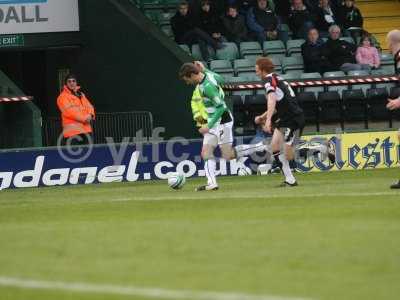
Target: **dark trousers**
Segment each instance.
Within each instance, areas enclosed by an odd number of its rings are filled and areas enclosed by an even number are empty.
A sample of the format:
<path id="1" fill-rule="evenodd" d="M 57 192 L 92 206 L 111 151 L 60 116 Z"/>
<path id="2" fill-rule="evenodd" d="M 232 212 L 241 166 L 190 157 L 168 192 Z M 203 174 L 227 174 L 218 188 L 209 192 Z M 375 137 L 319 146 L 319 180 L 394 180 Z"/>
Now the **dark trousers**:
<path id="1" fill-rule="evenodd" d="M 200 51 L 202 56 L 205 61 L 209 61 L 210 59 L 210 54 L 208 48 L 208 46 L 210 46 L 215 50 L 221 47 L 217 40 L 213 39 L 209 34 L 202 30 L 198 28 L 194 29 L 189 31 L 182 37 L 181 43 L 191 45 L 198 43 L 199 45 Z"/>

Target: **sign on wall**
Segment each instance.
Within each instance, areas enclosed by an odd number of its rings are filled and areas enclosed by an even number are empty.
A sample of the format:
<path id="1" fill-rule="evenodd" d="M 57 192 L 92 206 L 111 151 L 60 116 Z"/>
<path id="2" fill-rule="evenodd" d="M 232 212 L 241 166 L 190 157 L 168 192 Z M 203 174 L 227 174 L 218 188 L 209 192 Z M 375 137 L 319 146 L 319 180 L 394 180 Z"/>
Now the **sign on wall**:
<path id="1" fill-rule="evenodd" d="M 146 144 L 111 144 L 78 149 L 55 148 L 1 152 L 0 157 L 0 189 L 29 187 L 101 183 L 126 181 L 130 182 L 155 179 L 166 179 L 169 172 L 179 172 L 188 177 L 205 176 L 203 163 L 200 154 L 202 144 L 201 140 L 190 141 L 180 140 L 171 140 L 166 142 Z M 397 167 L 400 161 L 400 148 L 396 131 L 361 133 L 325 136 L 334 148 L 336 155 L 336 161 L 333 165 L 327 160 L 321 161 L 316 157 L 310 157 L 303 164 L 298 163 L 297 169 L 301 172 L 352 170 L 358 170 Z M 220 176 L 237 174 L 239 166 L 236 161 L 228 162 L 221 159 L 216 166 Z M 254 156 L 246 162 L 250 167 L 254 162 Z M 316 136 L 306 136 L 304 139 L 311 140 Z M 247 143 L 248 139 L 238 143 Z"/>
<path id="2" fill-rule="evenodd" d="M 79 19 L 78 0 L 0 0 L 0 34 L 37 33 L 56 32 L 79 31 Z"/>

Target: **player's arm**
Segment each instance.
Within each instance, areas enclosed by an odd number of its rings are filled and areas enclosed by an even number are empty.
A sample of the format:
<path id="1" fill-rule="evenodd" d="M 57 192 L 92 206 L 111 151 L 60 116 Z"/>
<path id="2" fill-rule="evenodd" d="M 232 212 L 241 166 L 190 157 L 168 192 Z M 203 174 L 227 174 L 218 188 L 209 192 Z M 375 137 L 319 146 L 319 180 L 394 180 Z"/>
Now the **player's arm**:
<path id="1" fill-rule="evenodd" d="M 257 124 L 261 124 L 265 122 L 267 118 L 267 115 L 268 111 L 265 111 L 264 113 L 260 115 L 255 117 L 255 123 Z"/>

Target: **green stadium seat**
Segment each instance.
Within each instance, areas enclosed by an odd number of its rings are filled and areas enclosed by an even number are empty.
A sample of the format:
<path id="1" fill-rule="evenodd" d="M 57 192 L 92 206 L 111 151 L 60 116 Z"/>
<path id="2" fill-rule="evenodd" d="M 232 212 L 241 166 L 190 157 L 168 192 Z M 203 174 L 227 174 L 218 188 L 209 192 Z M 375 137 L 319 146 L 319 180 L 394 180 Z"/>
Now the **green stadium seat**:
<path id="1" fill-rule="evenodd" d="M 331 79 L 337 77 L 345 77 L 345 73 L 341 71 L 334 71 L 332 72 L 325 72 L 323 75 L 324 78 Z M 340 85 L 334 86 L 336 85 L 330 85 L 332 86 L 328 86 L 328 91 L 337 91 L 341 96 L 343 92 L 343 91 L 348 89 L 348 86 L 346 85 Z"/>
<path id="2" fill-rule="evenodd" d="M 259 43 L 257 42 L 243 42 L 241 43 L 240 44 L 240 53 L 241 57 L 246 58 L 247 55 L 258 56 L 256 55 L 260 56 L 264 53 L 263 52 Z"/>
<path id="3" fill-rule="evenodd" d="M 375 88 L 380 89 L 386 89 L 388 93 L 389 90 L 390 91 L 391 88 L 396 86 L 396 83 L 394 82 L 389 82 L 387 83 L 376 83 L 374 86 Z M 393 75 L 393 74 L 390 70 L 382 69 L 374 69 L 376 70 L 371 70 L 371 75 L 376 76 L 382 76 L 389 75 Z"/>
<path id="4" fill-rule="evenodd" d="M 190 55 L 191 55 L 191 52 L 189 46 L 185 44 L 182 44 L 178 46 L 184 51 Z"/>
<path id="5" fill-rule="evenodd" d="M 352 89 L 350 90 L 362 90 L 365 96 L 366 94 L 368 89 L 372 88 L 371 84 L 358 84 L 356 85 L 351 85 L 348 87 Z M 348 72 L 348 76 L 352 77 L 359 76 L 367 76 L 371 74 L 368 71 L 364 70 L 353 70 L 355 71 L 350 71 Z"/>
<path id="6" fill-rule="evenodd" d="M 229 81 L 226 82 L 229 83 L 227 82 L 231 83 L 237 83 L 246 82 L 246 79 L 238 76 L 239 77 L 231 77 Z"/>
<path id="7" fill-rule="evenodd" d="M 282 74 L 284 75 L 281 75 L 282 78 L 286 80 L 295 80 L 300 79 L 301 75 L 304 72 L 297 70 L 293 70 L 293 72 Z"/>
<path id="8" fill-rule="evenodd" d="M 305 42 L 305 40 L 303 39 L 297 39 L 293 40 L 288 40 L 287 43 L 287 52 L 288 56 L 290 56 L 294 53 L 301 53 L 301 47 Z"/>
<path id="9" fill-rule="evenodd" d="M 291 70 L 295 70 L 297 71 L 301 70 L 302 71 L 304 69 L 303 58 L 298 56 L 293 56 L 291 57 L 283 57 L 281 61 L 283 71 L 286 73 Z"/>
<path id="10" fill-rule="evenodd" d="M 324 86 L 315 86 L 313 87 L 307 87 L 303 88 L 303 91 L 306 92 L 313 92 L 317 98 L 318 94 L 319 93 L 324 91 Z M 321 78 L 321 77 L 320 73 L 316 73 L 316 72 L 314 73 L 302 73 L 300 76 L 301 79 L 317 79 Z"/>
<path id="11" fill-rule="evenodd" d="M 212 60 L 210 63 L 210 69 L 216 72 L 220 71 L 221 70 L 226 70 L 233 71 L 231 62 L 227 60 Z"/>
<path id="12" fill-rule="evenodd" d="M 162 13 L 158 14 L 158 24 L 161 26 L 166 25 L 170 25 L 170 20 L 174 15 L 174 13 L 172 12 L 160 12 Z"/>
<path id="13" fill-rule="evenodd" d="M 257 82 L 262 80 L 255 74 L 257 73 L 251 73 L 247 75 L 247 79 L 250 81 Z"/>
<path id="14" fill-rule="evenodd" d="M 352 37 L 341 37 L 340 40 L 345 41 L 349 43 L 355 44 L 353 43 L 355 43 Z"/>
<path id="15" fill-rule="evenodd" d="M 243 97 L 247 95 L 252 95 L 254 94 L 253 90 L 243 90 L 239 91 L 234 91 L 233 90 L 232 95 L 238 95 Z M 248 78 L 238 77 L 232 77 L 231 79 L 230 77 L 229 83 L 241 83 L 249 81 L 246 79 Z"/>
<path id="16" fill-rule="evenodd" d="M 286 49 L 284 44 L 282 41 L 278 40 L 274 41 L 265 41 L 263 44 L 264 55 L 279 54 L 284 54 L 286 53 Z"/>
<path id="17" fill-rule="evenodd" d="M 171 26 L 167 25 L 163 26 L 162 25 L 161 29 L 168 37 L 172 38 L 174 37 L 173 32 Z"/>
<path id="18" fill-rule="evenodd" d="M 196 60 L 204 61 L 204 60 L 201 53 L 200 48 L 198 44 L 194 44 L 192 47 L 192 57 Z M 210 56 L 211 59 L 215 59 L 215 50 L 211 47 L 209 45 L 208 49 Z"/>
<path id="19" fill-rule="evenodd" d="M 351 70 L 353 71 L 348 71 L 348 76 L 366 76 L 370 75 L 370 72 L 366 70 Z"/>
<path id="20" fill-rule="evenodd" d="M 144 10 L 144 15 L 149 19 L 155 24 L 158 26 L 160 25 L 159 22 L 159 17 L 158 17 L 162 12 L 163 11 L 155 10 L 146 10 L 145 12 Z"/>
<path id="21" fill-rule="evenodd" d="M 234 76 L 234 70 L 233 70 L 231 62 L 227 60 L 212 60 L 210 63 L 210 69 L 215 72 L 221 74 L 219 75 L 230 76 L 230 77 Z"/>
<path id="22" fill-rule="evenodd" d="M 300 78 L 303 79 L 317 79 L 322 78 L 320 73 L 314 72 L 310 72 L 312 73 L 302 73 Z"/>
<path id="23" fill-rule="evenodd" d="M 393 75 L 392 73 L 385 69 L 384 69 L 378 68 L 380 69 L 375 69 L 371 70 L 371 75 L 376 76 L 389 75 Z"/>
<path id="24" fill-rule="evenodd" d="M 273 63 L 275 68 L 275 72 L 279 73 L 282 72 L 281 59 L 280 61 L 279 57 L 270 57 L 270 58 Z"/>
<path id="25" fill-rule="evenodd" d="M 235 43 L 227 42 L 228 43 L 224 43 L 224 45 L 225 47 L 216 51 L 216 58 L 222 60 L 233 60 L 239 58 L 239 51 L 236 44 Z"/>
<path id="26" fill-rule="evenodd" d="M 248 59 L 238 59 L 233 61 L 235 62 L 233 63 L 236 74 L 237 73 L 241 71 L 250 71 L 254 72 L 255 68 L 255 63 Z"/>
<path id="27" fill-rule="evenodd" d="M 385 70 L 385 72 L 386 72 L 393 75 L 394 73 L 395 75 L 395 71 L 394 64 L 389 65 L 389 64 L 387 65 L 383 65 L 382 64 L 381 69 Z"/>
<path id="28" fill-rule="evenodd" d="M 253 79 L 255 75 L 255 71 L 253 70 L 251 71 L 240 71 L 238 72 L 238 76 L 246 79 L 246 81 L 252 81 L 252 79 Z"/>

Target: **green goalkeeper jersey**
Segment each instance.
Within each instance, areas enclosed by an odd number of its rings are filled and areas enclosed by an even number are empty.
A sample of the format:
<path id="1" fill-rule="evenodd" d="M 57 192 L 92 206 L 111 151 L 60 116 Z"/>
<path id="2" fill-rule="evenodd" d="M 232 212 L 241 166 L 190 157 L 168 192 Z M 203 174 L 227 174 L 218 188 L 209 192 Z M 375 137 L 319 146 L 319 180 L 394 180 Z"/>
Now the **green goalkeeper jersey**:
<path id="1" fill-rule="evenodd" d="M 203 80 L 199 85 L 199 89 L 202 97 L 204 105 L 208 114 L 208 128 L 211 129 L 219 124 L 224 113 L 230 113 L 224 100 L 225 95 L 223 90 L 221 86 L 223 83 L 223 78 L 219 75 L 208 70 L 204 71 L 205 76 Z"/>

